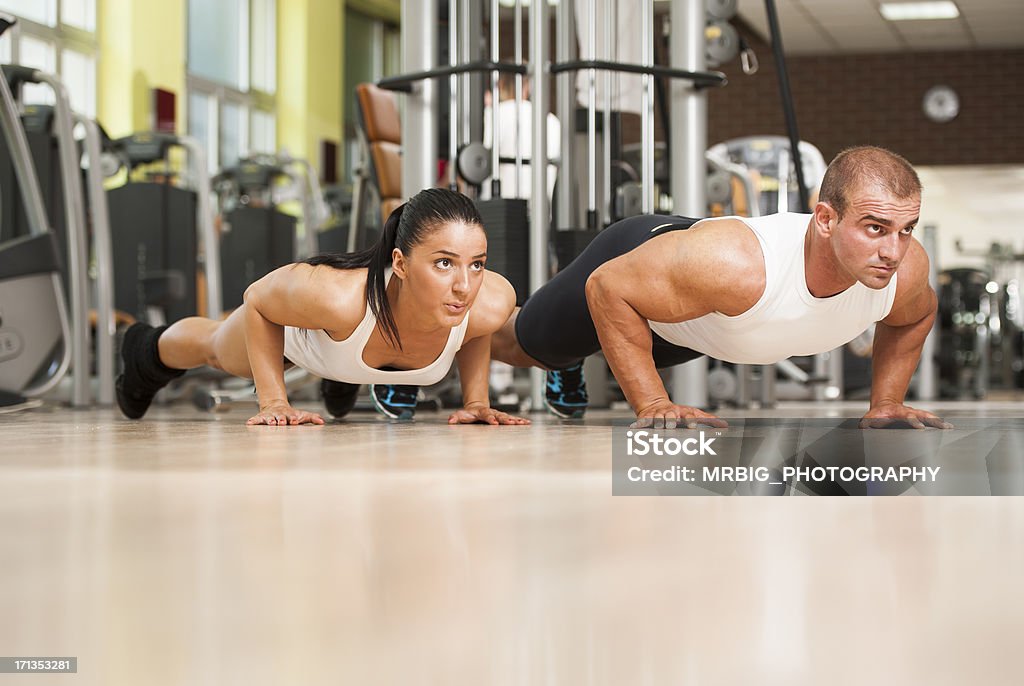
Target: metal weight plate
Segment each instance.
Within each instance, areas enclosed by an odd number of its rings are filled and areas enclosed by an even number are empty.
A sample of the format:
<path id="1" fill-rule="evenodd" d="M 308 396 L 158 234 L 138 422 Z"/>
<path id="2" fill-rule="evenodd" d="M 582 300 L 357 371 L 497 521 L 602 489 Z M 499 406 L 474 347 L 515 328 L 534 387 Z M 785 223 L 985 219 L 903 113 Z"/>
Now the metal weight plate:
<path id="1" fill-rule="evenodd" d="M 707 201 L 709 204 L 714 203 L 727 204 L 731 199 L 732 193 L 731 176 L 726 172 L 716 171 L 710 173 L 707 178 Z"/>
<path id="2" fill-rule="evenodd" d="M 705 0 L 706 15 L 711 19 L 728 20 L 735 16 L 738 9 L 738 0 Z"/>
<path id="3" fill-rule="evenodd" d="M 740 47 L 739 35 L 735 28 L 725 21 L 717 20 L 706 23 L 705 30 L 705 46 L 706 58 L 709 66 L 718 66 L 736 58 L 739 53 Z"/>
<path id="4" fill-rule="evenodd" d="M 472 142 L 463 147 L 458 154 L 458 169 L 460 176 L 472 185 L 481 185 L 491 174 L 491 155 L 488 149 L 481 142 Z"/>
<path id="5" fill-rule="evenodd" d="M 708 372 L 707 383 L 709 396 L 712 400 L 719 401 L 731 401 L 736 399 L 736 395 L 738 391 L 738 381 L 734 371 L 724 367 L 717 367 Z"/>

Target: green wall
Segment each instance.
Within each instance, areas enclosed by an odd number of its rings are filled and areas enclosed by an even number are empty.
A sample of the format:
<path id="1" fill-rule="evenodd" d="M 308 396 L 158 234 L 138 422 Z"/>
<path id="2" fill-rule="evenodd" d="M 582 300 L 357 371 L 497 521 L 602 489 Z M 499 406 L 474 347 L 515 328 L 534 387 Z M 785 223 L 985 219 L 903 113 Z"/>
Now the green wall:
<path id="1" fill-rule="evenodd" d="M 118 137 L 151 127 L 151 90 L 154 86 L 176 92 L 177 122 L 183 122 L 186 109 L 185 90 L 186 0 L 162 0 L 155 2 L 140 0 L 97 0 L 97 20 L 100 51 L 97 68 L 97 116 L 111 136 Z"/>

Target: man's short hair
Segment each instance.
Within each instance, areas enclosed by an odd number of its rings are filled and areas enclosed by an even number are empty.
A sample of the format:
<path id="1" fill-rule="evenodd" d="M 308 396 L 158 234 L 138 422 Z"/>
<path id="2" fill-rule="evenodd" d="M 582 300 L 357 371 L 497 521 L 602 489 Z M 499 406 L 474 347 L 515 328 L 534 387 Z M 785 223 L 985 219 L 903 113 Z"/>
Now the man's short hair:
<path id="1" fill-rule="evenodd" d="M 847 191 L 863 183 L 874 182 L 888 189 L 899 199 L 906 199 L 921 193 L 921 184 L 917 173 L 906 159 L 896 153 L 883 148 L 872 146 L 858 146 L 845 149 L 836 155 L 826 170 L 819 192 L 819 202 L 825 202 L 832 206 L 841 219 L 847 207 Z"/>

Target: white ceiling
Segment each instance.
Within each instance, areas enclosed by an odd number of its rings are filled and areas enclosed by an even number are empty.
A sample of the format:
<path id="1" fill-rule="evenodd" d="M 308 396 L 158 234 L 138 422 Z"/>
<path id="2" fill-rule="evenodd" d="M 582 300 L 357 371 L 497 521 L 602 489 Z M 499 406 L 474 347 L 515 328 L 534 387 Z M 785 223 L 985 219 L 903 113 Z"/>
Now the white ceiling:
<path id="1" fill-rule="evenodd" d="M 1024 48 L 1024 0 L 954 0 L 961 14 L 957 19 L 891 22 L 883 19 L 878 9 L 881 0 L 775 0 L 786 54 L 825 54 L 1011 48 Z M 739 0 L 739 15 L 766 40 L 769 35 L 764 0 Z"/>

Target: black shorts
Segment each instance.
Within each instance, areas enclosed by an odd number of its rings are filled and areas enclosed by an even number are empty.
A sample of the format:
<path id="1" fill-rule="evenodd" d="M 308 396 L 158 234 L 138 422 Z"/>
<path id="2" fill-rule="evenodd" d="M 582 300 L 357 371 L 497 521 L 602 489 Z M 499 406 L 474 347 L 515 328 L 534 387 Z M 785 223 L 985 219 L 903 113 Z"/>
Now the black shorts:
<path id="1" fill-rule="evenodd" d="M 592 272 L 606 262 L 631 251 L 652 238 L 667 232 L 687 229 L 699 220 L 669 215 L 642 215 L 628 218 L 615 223 L 599 233 L 579 256 L 530 297 L 521 308 L 515 323 L 516 336 L 521 347 L 529 356 L 551 369 L 564 369 L 599 351 L 600 343 L 586 300 L 585 285 Z M 653 332 L 652 354 L 657 367 L 668 367 L 701 357 L 701 353 L 669 343 Z"/>

